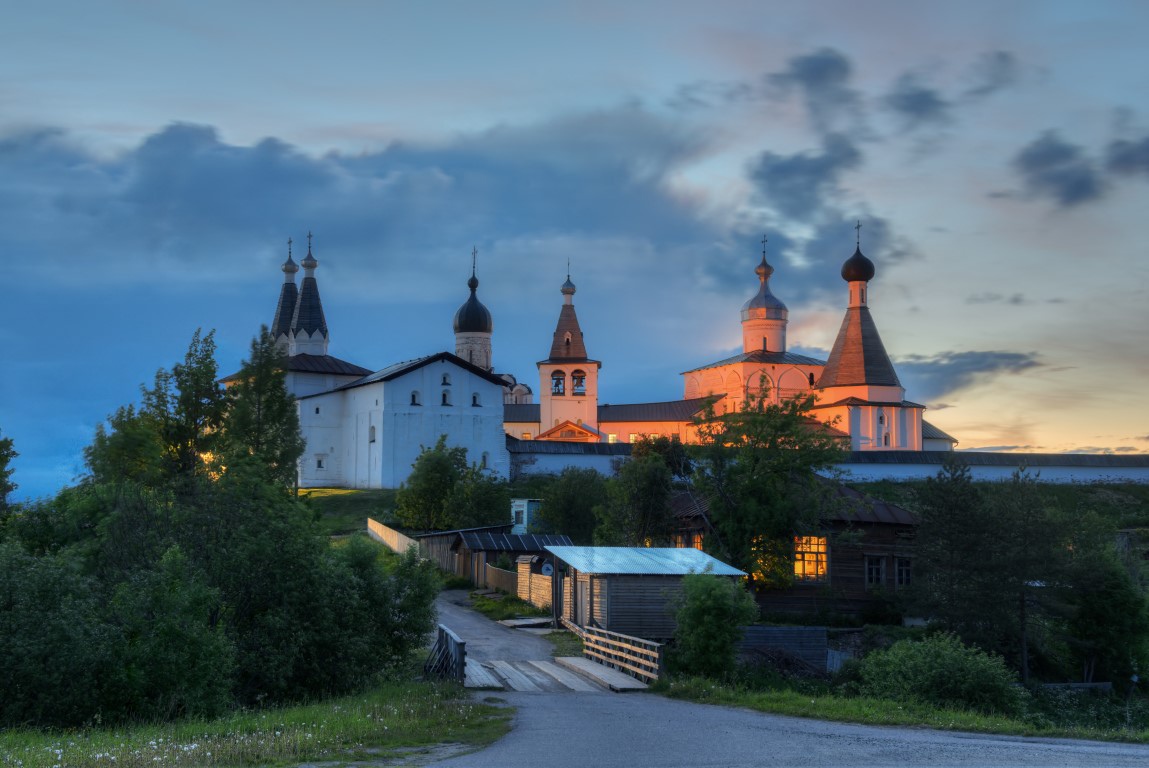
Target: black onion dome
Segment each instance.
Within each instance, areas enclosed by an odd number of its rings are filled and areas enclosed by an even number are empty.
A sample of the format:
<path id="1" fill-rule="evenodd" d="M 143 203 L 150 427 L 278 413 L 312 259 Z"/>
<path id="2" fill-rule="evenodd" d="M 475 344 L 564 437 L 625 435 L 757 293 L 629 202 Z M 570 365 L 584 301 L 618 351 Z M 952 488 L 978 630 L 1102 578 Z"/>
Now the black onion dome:
<path id="1" fill-rule="evenodd" d="M 854 253 L 843 265 L 841 271 L 841 275 L 844 280 L 848 282 L 855 282 L 860 281 L 867 282 L 873 278 L 875 274 L 875 267 L 872 261 L 870 260 L 861 253 L 860 248 L 856 248 Z"/>
<path id="2" fill-rule="evenodd" d="M 493 333 L 493 320 L 490 312 L 477 298 L 476 291 L 479 284 L 477 277 L 473 274 L 467 283 L 470 290 L 470 295 L 466 302 L 459 308 L 454 317 L 453 326 L 455 333 Z"/>

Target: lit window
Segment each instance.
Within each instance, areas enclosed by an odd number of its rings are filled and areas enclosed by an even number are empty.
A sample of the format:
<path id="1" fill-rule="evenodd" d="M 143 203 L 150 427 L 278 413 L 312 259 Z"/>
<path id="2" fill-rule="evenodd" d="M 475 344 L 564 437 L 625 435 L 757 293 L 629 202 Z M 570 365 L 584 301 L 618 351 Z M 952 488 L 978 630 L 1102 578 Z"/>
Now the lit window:
<path id="1" fill-rule="evenodd" d="M 886 558 L 879 556 L 865 556 L 865 583 L 868 588 L 875 588 L 884 586 L 885 582 L 885 568 Z"/>
<path id="2" fill-rule="evenodd" d="M 608 433 L 608 443 L 613 444 L 618 443 L 618 435 L 615 433 Z"/>
<path id="3" fill-rule="evenodd" d="M 532 433 L 530 432 L 522 432 L 520 437 L 524 440 L 528 440 L 532 439 Z"/>
<path id="4" fill-rule="evenodd" d="M 565 372 L 560 370 L 553 372 L 551 377 L 552 381 L 552 396 L 563 396 L 565 393 Z"/>
<path id="5" fill-rule="evenodd" d="M 702 541 L 703 537 L 701 532 L 696 531 L 676 534 L 674 538 L 674 543 L 676 548 L 691 548 L 700 550 L 703 548 Z"/>
<path id="6" fill-rule="evenodd" d="M 905 557 L 899 557 L 895 559 L 895 582 L 897 587 L 908 587 L 911 583 L 912 563 L 911 558 Z"/>
<path id="7" fill-rule="evenodd" d="M 827 541 L 825 537 L 812 536 L 794 537 L 794 576 L 796 581 L 806 582 L 825 581 L 828 575 L 827 562 Z"/>
<path id="8" fill-rule="evenodd" d="M 586 395 L 586 375 L 584 371 L 580 370 L 576 370 L 572 372 L 572 394 L 577 395 Z"/>

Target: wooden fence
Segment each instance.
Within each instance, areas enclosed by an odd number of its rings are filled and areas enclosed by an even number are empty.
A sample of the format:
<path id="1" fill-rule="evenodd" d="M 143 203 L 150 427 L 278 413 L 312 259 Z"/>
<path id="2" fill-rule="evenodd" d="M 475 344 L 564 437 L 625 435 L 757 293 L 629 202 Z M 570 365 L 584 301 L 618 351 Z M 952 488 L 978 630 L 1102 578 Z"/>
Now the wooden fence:
<path id="1" fill-rule="evenodd" d="M 584 645 L 584 656 L 596 662 L 623 672 L 644 682 L 652 683 L 665 674 L 665 662 L 662 644 L 623 634 L 590 627 L 581 628 L 563 617 L 562 624 L 581 638 Z"/>
<path id="2" fill-rule="evenodd" d="M 368 533 L 374 539 L 381 542 L 393 551 L 400 554 L 405 553 L 409 547 L 415 546 L 418 551 L 419 546 L 417 541 L 371 518 L 367 518 Z"/>
<path id="3" fill-rule="evenodd" d="M 514 572 L 497 568 L 487 563 L 485 565 L 484 578 L 485 586 L 492 589 L 496 589 L 511 595 L 516 595 L 518 587 L 518 575 Z"/>
<path id="4" fill-rule="evenodd" d="M 466 666 L 466 656 L 465 643 L 451 630 L 443 624 L 437 625 L 436 640 L 424 665 L 424 674 L 430 677 L 437 677 L 455 680 L 461 683 L 465 682 Z"/>
<path id="5" fill-rule="evenodd" d="M 546 609 L 551 607 L 553 599 L 553 584 L 552 577 L 531 572 L 529 558 L 520 557 L 517 563 L 517 586 L 516 593 L 519 598 L 541 609 Z"/>

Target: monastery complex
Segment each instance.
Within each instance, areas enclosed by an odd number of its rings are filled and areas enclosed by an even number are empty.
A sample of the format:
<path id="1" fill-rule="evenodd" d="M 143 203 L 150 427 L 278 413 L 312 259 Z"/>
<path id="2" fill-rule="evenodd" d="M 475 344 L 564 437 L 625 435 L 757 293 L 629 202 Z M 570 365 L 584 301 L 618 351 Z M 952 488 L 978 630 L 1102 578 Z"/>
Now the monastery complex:
<path id="1" fill-rule="evenodd" d="M 643 436 L 678 436 L 684 443 L 696 442 L 695 418 L 710 409 L 717 414 L 738 411 L 750 398 L 764 397 L 772 401 L 813 394 L 815 418 L 845 442 L 849 458 L 840 469 L 857 479 L 931 476 L 959 441 L 922 419 L 925 406 L 909 400 L 882 342 L 868 303 L 868 290 L 877 270 L 858 245 L 841 267 L 846 312 L 827 361 L 787 351 L 788 308 L 769 288 L 773 270 L 764 253 L 754 271 L 758 288 L 741 307 L 742 353 L 683 373 L 683 399 L 667 402 L 599 405 L 600 362 L 591 356 L 575 310 L 576 286 L 567 275 L 549 354 L 539 362 L 537 392 L 511 374 L 497 372 L 491 355 L 493 316 L 479 299 L 475 268 L 468 282 L 469 296 L 453 317 L 455 348 L 371 371 L 328 354 L 329 336 L 315 275 L 318 266 L 309 235 L 307 256 L 297 265 L 289 252 L 271 332 L 287 355 L 287 385 L 299 403 L 300 422 L 307 446 L 300 468 L 300 486 L 396 487 L 404 481 L 420 451 L 445 435 L 448 444 L 467 448 L 469 459 L 503 477 L 560 471 L 567 466 L 591 467 L 609 475 L 613 462 L 630 454 L 630 443 Z M 1046 480 L 1149 480 L 1149 457 L 963 453 L 977 478 L 1006 478 L 1021 463 L 1041 471 Z"/>

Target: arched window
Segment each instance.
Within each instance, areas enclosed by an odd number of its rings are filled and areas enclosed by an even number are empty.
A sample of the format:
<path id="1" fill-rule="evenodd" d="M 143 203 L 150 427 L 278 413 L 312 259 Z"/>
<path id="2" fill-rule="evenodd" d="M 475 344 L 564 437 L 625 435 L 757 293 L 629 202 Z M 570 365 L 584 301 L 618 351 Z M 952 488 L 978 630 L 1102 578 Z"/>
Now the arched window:
<path id="1" fill-rule="evenodd" d="M 878 412 L 878 416 L 877 421 L 879 425 L 884 425 L 885 423 L 884 410 L 879 408 Z"/>
<path id="2" fill-rule="evenodd" d="M 472 406 L 477 407 L 481 406 L 479 395 L 478 393 L 472 393 Z"/>
<path id="3" fill-rule="evenodd" d="M 576 370 L 571 373 L 572 393 L 574 395 L 586 395 L 586 373 L 582 370 Z"/>
<path id="4" fill-rule="evenodd" d="M 890 446 L 890 435 L 889 433 L 885 433 L 883 437 L 883 445 L 887 447 Z"/>
<path id="5" fill-rule="evenodd" d="M 808 374 L 808 378 L 809 384 L 812 388 L 815 384 L 815 377 L 813 373 L 812 372 Z"/>
<path id="6" fill-rule="evenodd" d="M 450 397 L 450 390 L 443 390 L 442 393 L 441 404 L 444 406 L 451 406 Z"/>
<path id="7" fill-rule="evenodd" d="M 373 424 L 369 428 L 369 443 L 376 443 L 376 428 Z"/>
<path id="8" fill-rule="evenodd" d="M 565 333 L 564 344 L 569 347 L 572 341 L 572 335 L 569 331 Z"/>
<path id="9" fill-rule="evenodd" d="M 449 374 L 445 373 L 442 376 L 441 386 L 449 386 L 451 383 Z"/>
<path id="10" fill-rule="evenodd" d="M 551 392 L 553 396 L 561 396 L 565 395 L 565 379 L 566 381 L 565 371 L 557 370 L 551 374 Z"/>
<path id="11" fill-rule="evenodd" d="M 420 406 L 421 404 L 420 394 L 417 390 L 411 392 L 410 403 L 413 406 Z"/>

